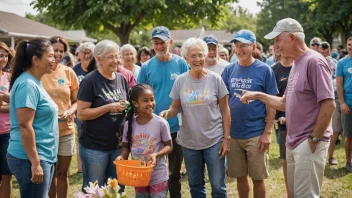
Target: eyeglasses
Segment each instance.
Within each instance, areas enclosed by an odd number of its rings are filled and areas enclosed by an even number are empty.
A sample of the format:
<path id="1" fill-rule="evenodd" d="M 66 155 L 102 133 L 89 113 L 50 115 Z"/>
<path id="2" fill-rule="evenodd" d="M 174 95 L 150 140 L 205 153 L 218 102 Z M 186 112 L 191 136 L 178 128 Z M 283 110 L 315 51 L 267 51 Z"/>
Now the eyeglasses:
<path id="1" fill-rule="evenodd" d="M 0 54 L 0 59 L 8 59 L 8 55 L 6 54 Z"/>
<path id="2" fill-rule="evenodd" d="M 141 57 L 150 57 L 150 55 L 148 54 L 142 54 Z"/>
<path id="3" fill-rule="evenodd" d="M 112 61 L 116 60 L 120 60 L 120 56 L 116 55 L 114 56 L 112 55 L 107 57 L 105 56 L 104 56 L 107 60 Z"/>
<path id="4" fill-rule="evenodd" d="M 321 45 L 318 43 L 314 43 L 310 45 L 313 46 L 319 47 Z"/>
<path id="5" fill-rule="evenodd" d="M 205 57 L 205 55 L 204 54 L 200 54 L 196 55 L 198 54 L 194 54 L 187 57 L 190 57 L 192 59 L 196 59 L 197 58 L 201 59 Z"/>
<path id="6" fill-rule="evenodd" d="M 251 45 L 248 43 L 246 44 L 235 44 L 235 47 L 241 49 L 249 47 Z"/>

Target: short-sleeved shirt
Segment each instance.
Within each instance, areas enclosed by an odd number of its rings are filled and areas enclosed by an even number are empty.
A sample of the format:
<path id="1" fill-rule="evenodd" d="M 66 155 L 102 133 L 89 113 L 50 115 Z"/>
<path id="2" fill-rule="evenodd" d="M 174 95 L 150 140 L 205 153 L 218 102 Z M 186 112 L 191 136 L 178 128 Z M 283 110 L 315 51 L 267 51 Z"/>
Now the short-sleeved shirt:
<path id="1" fill-rule="evenodd" d="M 229 65 L 229 62 L 226 61 L 220 58 L 219 59 L 219 60 L 217 64 L 212 66 L 205 66 L 205 68 L 218 74 L 219 75 L 221 75 L 226 66 Z"/>
<path id="2" fill-rule="evenodd" d="M 10 138 L 8 152 L 16 158 L 29 160 L 22 143 L 20 128 L 18 122 L 18 118 L 17 109 L 22 108 L 29 108 L 35 110 L 34 120 L 32 125 L 34 130 L 36 147 L 40 160 L 46 161 L 54 164 L 57 160 L 58 150 L 58 107 L 45 90 L 39 80 L 35 78 L 27 72 L 23 72 L 16 80 L 11 90 L 10 99 L 10 119 L 11 123 Z"/>
<path id="3" fill-rule="evenodd" d="M 229 104 L 231 116 L 231 137 L 238 139 L 247 139 L 259 136 L 263 134 L 266 124 L 266 105 L 258 100 L 254 100 L 248 104 L 243 104 L 235 94 L 241 95 L 242 91 L 241 90 L 257 91 L 272 95 L 275 95 L 279 93 L 277 87 L 274 73 L 268 65 L 256 59 L 252 65 L 246 66 L 241 66 L 239 62 L 233 63 L 226 67 L 222 75 L 222 77 L 229 92 Z"/>
<path id="4" fill-rule="evenodd" d="M 84 71 L 82 67 L 81 63 L 80 63 L 76 65 L 72 68 L 76 74 L 79 82 L 80 84 L 81 82 L 88 73 L 89 72 Z"/>
<path id="5" fill-rule="evenodd" d="M 180 132 L 178 135 L 177 140 L 178 144 L 188 149 L 199 150 L 208 148 L 214 145 L 223 139 L 223 127 L 222 118 L 219 106 L 217 101 L 228 95 L 227 89 L 221 78 L 221 76 L 209 70 L 208 73 L 202 78 L 197 80 L 190 76 L 189 72 L 180 75 L 177 79 L 169 96 L 174 100 L 178 100 L 181 102 L 182 112 L 182 124 Z"/>
<path id="6" fill-rule="evenodd" d="M 8 112 L 0 112 L 0 134 L 6 134 L 10 133 L 10 117 Z M 0 91 L 7 93 L 9 92 L 10 74 L 4 71 L 2 76 L 0 76 Z"/>
<path id="7" fill-rule="evenodd" d="M 81 132 L 79 139 L 79 143 L 86 148 L 94 150 L 106 151 L 117 150 L 119 142 L 117 136 L 118 131 L 123 128 L 125 120 L 125 112 L 117 113 L 108 112 L 94 119 L 82 121 Z M 115 72 L 115 79 L 110 80 L 101 75 L 97 69 L 86 75 L 81 84 L 78 93 L 78 100 L 79 100 L 91 103 L 91 108 L 96 108 L 115 102 L 122 100 L 128 100 L 129 87 L 126 80 L 122 74 Z"/>
<path id="8" fill-rule="evenodd" d="M 138 78 L 137 83 L 141 84 L 142 83 L 150 85 L 153 89 L 156 103 L 156 107 L 153 112 L 158 115 L 161 111 L 169 109 L 172 102 L 172 100 L 169 96 L 174 83 L 177 77 L 181 74 L 188 71 L 188 65 L 186 61 L 182 57 L 172 54 L 172 60 L 165 62 L 159 61 L 156 55 L 148 61 L 143 64 L 140 71 Z M 179 126 L 178 117 L 167 119 L 170 126 L 171 133 L 179 132 Z"/>
<path id="9" fill-rule="evenodd" d="M 282 65 L 279 61 L 272 66 L 272 68 L 274 72 L 277 85 L 279 91 L 279 95 L 278 93 L 277 96 L 282 97 L 284 94 L 286 89 L 289 76 L 292 66 L 287 67 L 283 66 Z M 275 118 L 276 120 L 279 119 L 281 117 L 285 117 L 285 112 L 283 112 L 278 110 L 277 109 Z M 286 124 L 280 125 L 282 124 L 278 123 L 278 129 L 282 131 L 286 131 Z"/>
<path id="10" fill-rule="evenodd" d="M 309 50 L 297 60 L 293 64 L 289 78 L 285 94 L 286 96 L 286 121 L 287 131 L 286 146 L 292 150 L 311 135 L 316 125 L 317 119 L 320 109 L 320 102 L 326 99 L 334 99 L 334 89 L 333 91 L 331 72 L 325 58 L 319 53 L 313 50 Z M 328 141 L 332 133 L 332 129 L 330 125 L 322 138 L 323 141 Z"/>
<path id="11" fill-rule="evenodd" d="M 71 92 L 78 89 L 79 85 L 78 79 L 75 73 L 71 68 L 61 64 L 58 64 L 56 70 L 49 74 L 45 74 L 41 79 L 44 88 L 53 100 L 58 106 L 59 114 L 60 115 L 70 108 L 72 104 L 71 101 Z M 69 135 L 74 133 L 75 129 L 74 118 L 73 117 L 66 119 L 59 119 L 59 137 Z"/>
<path id="12" fill-rule="evenodd" d="M 336 76 L 339 77 L 343 77 L 344 99 L 346 103 L 347 104 L 351 106 L 352 104 L 352 59 L 351 57 L 347 55 L 342 59 L 338 61 L 337 65 Z"/>
<path id="13" fill-rule="evenodd" d="M 143 125 L 139 125 L 136 121 L 136 117 L 132 118 L 132 132 L 131 136 L 132 140 L 131 151 L 131 155 L 132 159 L 147 160 L 149 155 L 155 153 L 159 151 L 164 147 L 164 143 L 171 140 L 170 130 L 167 121 L 160 117 L 154 115 L 152 119 L 148 123 Z M 166 161 L 166 155 L 161 157 L 157 158 L 156 166 L 154 168 L 152 176 L 149 185 L 150 186 L 169 180 L 168 167 Z M 128 127 L 128 122 L 126 122 L 124 127 L 123 138 L 123 142 L 128 143 L 127 135 Z"/>
<path id="14" fill-rule="evenodd" d="M 136 85 L 136 80 L 131 71 L 130 71 L 126 69 L 123 66 L 119 66 L 119 72 L 125 77 L 130 88 L 131 88 Z"/>

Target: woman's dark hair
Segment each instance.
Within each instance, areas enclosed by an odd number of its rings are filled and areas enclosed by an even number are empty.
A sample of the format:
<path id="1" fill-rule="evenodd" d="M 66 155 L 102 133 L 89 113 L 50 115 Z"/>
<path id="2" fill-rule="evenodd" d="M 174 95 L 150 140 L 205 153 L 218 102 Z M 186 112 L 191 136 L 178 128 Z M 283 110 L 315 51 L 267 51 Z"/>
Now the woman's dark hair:
<path id="1" fill-rule="evenodd" d="M 132 101 L 138 101 L 138 99 L 143 92 L 147 90 L 151 90 L 153 93 L 153 90 L 149 85 L 145 84 L 138 84 L 131 88 L 129 97 L 130 107 L 132 107 L 133 108 L 129 110 L 127 115 L 126 117 L 126 121 L 128 121 L 128 129 L 127 134 L 128 146 L 129 144 L 128 148 L 130 148 L 132 143 L 132 120 L 135 113 L 137 113 Z"/>
<path id="2" fill-rule="evenodd" d="M 10 89 L 10 91 L 15 81 L 21 74 L 32 66 L 32 57 L 35 56 L 41 59 L 43 55 L 50 46 L 51 48 L 51 44 L 48 40 L 41 38 L 35 38 L 31 40 L 30 41 L 26 40 L 20 42 L 16 47 L 16 53 L 14 59 L 11 63 L 11 72 Z"/>
<path id="3" fill-rule="evenodd" d="M 252 56 L 256 59 L 257 59 L 261 61 L 263 61 L 263 58 L 261 53 L 259 49 L 255 48 L 255 49 L 252 54 Z"/>
<path id="4" fill-rule="evenodd" d="M 137 63 L 140 64 L 142 63 L 140 63 L 142 52 L 143 52 L 151 57 L 152 57 L 152 53 L 149 48 L 145 47 L 143 47 L 139 49 L 137 55 Z"/>
<path id="5" fill-rule="evenodd" d="M 87 73 L 89 73 L 95 70 L 96 68 L 97 70 L 97 66 L 95 58 L 93 57 L 90 61 L 87 67 Z"/>
<path id="6" fill-rule="evenodd" d="M 51 37 L 49 40 L 52 44 L 56 43 L 60 43 L 64 45 L 64 53 L 67 53 L 69 49 L 69 46 L 66 40 L 63 38 L 59 36 L 53 36 L 55 37 Z"/>

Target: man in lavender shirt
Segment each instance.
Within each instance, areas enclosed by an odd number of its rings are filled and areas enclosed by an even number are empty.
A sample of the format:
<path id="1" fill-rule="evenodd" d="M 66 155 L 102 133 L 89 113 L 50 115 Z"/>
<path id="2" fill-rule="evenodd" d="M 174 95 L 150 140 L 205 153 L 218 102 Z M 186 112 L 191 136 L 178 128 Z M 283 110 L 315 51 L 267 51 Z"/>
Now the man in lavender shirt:
<path id="1" fill-rule="evenodd" d="M 288 181 L 290 193 L 291 197 L 319 197 L 323 178 L 326 156 L 329 143 L 329 139 L 332 134 L 332 130 L 329 124 L 335 108 L 334 95 L 330 69 L 324 57 L 318 53 L 308 48 L 304 42 L 305 35 L 301 24 L 295 20 L 290 18 L 286 18 L 278 21 L 272 32 L 265 36 L 266 39 L 273 39 L 275 51 L 283 57 L 293 59 L 294 61 L 284 97 L 278 97 L 258 92 L 242 92 L 241 102 L 248 104 L 250 100 L 258 99 L 268 106 L 282 111 L 286 111 L 287 134 L 286 145 L 286 153 Z"/>

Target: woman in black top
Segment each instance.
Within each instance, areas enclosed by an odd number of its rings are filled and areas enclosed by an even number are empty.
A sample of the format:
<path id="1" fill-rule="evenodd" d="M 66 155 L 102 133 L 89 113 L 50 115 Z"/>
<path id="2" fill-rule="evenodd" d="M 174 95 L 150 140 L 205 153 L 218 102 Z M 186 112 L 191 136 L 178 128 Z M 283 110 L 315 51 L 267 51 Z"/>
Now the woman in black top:
<path id="1" fill-rule="evenodd" d="M 120 141 L 118 132 L 124 124 L 125 120 L 125 103 L 128 99 L 129 88 L 126 80 L 120 73 L 116 72 L 120 60 L 119 51 L 119 47 L 115 42 L 107 40 L 103 40 L 96 45 L 94 49 L 94 57 L 97 63 L 97 69 L 86 75 L 80 85 L 78 96 L 78 104 L 77 111 L 78 119 L 82 121 L 81 132 L 79 139 L 79 151 L 82 162 L 83 174 L 83 184 L 82 189 L 91 182 L 98 181 L 99 186 L 103 185 L 109 177 L 113 178 L 117 178 L 115 166 L 113 162 L 120 153 L 121 149 L 119 146 Z"/>

